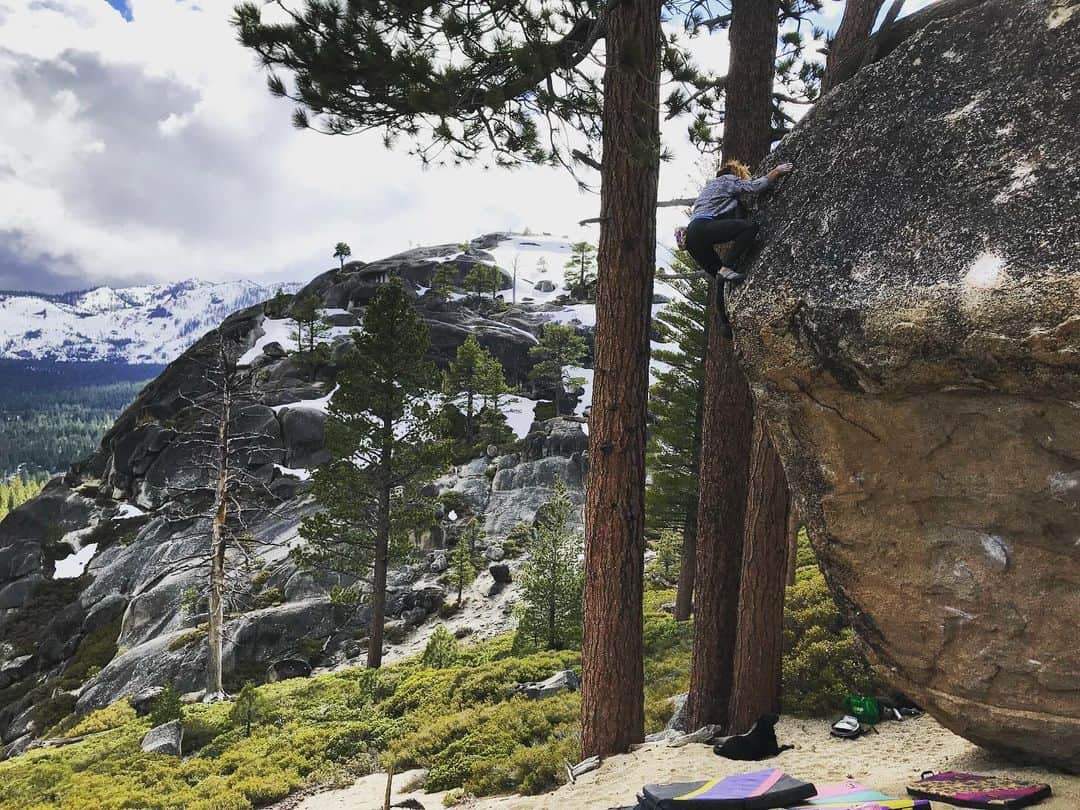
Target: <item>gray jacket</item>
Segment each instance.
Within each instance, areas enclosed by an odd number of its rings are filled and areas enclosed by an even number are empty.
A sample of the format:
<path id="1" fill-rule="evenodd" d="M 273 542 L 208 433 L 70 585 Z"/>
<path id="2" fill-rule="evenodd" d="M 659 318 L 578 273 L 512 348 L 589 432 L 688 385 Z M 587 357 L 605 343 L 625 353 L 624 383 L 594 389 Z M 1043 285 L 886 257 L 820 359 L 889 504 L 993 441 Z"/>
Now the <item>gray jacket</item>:
<path id="1" fill-rule="evenodd" d="M 691 219 L 706 218 L 719 218 L 728 214 L 738 205 L 739 197 L 743 194 L 756 194 L 769 187 L 771 183 L 768 177 L 764 176 L 748 181 L 743 180 L 731 174 L 726 174 L 715 178 L 707 183 L 694 203 Z"/>

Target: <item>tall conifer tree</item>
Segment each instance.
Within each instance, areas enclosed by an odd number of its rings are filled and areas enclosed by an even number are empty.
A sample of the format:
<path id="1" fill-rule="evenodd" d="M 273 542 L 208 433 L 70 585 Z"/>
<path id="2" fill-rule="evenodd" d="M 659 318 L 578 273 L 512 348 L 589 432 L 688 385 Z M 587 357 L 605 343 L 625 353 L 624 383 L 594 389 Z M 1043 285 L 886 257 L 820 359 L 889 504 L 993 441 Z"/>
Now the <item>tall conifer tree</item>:
<path id="1" fill-rule="evenodd" d="M 675 618 L 682 621 L 690 617 L 694 587 L 699 490 L 698 483 L 705 345 L 705 315 L 709 286 L 703 281 L 674 281 L 681 296 L 665 307 L 657 317 L 656 328 L 660 342 L 677 344 L 677 350 L 655 349 L 652 356 L 669 367 L 657 373 L 650 391 L 649 408 L 654 421 L 650 434 L 647 460 L 652 483 L 646 493 L 647 520 L 651 529 L 680 531 L 682 536 Z M 693 270 L 692 261 L 680 251 L 672 267 L 676 273 Z"/>
<path id="2" fill-rule="evenodd" d="M 438 377 L 435 368 L 425 359 L 429 348 L 428 331 L 398 280 L 382 286 L 364 312 L 363 329 L 353 334 L 356 351 L 350 353 L 349 365 L 338 375 L 338 389 L 330 403 L 326 431 L 326 446 L 334 458 L 314 474 L 313 490 L 321 511 L 302 520 L 301 534 L 307 543 L 295 549 L 295 556 L 304 566 L 325 568 L 364 578 L 371 577 L 370 598 L 371 616 L 368 667 L 381 665 L 387 569 L 391 554 L 406 544 L 410 535 L 432 521 L 433 505 L 420 496 L 419 488 L 437 475 L 446 461 L 446 444 L 435 439 L 437 420 L 428 401 L 437 393 Z"/>

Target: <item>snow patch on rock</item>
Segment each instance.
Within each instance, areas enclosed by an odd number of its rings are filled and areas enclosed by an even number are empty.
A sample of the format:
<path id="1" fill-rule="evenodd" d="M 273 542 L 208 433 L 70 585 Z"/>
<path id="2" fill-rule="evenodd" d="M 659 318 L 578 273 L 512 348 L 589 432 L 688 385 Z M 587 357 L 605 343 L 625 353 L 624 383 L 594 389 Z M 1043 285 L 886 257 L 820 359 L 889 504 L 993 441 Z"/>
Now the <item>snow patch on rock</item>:
<path id="1" fill-rule="evenodd" d="M 74 553 L 56 562 L 54 573 L 54 579 L 73 579 L 82 576 L 87 566 L 97 551 L 97 543 L 92 543 L 83 547 Z"/>

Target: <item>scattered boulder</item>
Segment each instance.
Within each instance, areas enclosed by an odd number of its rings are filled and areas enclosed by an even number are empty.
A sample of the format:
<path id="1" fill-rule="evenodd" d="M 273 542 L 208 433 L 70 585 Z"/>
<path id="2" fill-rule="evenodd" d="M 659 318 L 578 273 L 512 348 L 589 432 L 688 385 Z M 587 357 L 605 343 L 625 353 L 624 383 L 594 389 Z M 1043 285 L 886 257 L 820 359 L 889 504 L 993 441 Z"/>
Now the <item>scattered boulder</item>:
<path id="1" fill-rule="evenodd" d="M 564 670 L 553 675 L 544 681 L 523 683 L 518 684 L 514 689 L 515 693 L 521 694 L 530 699 L 543 699 L 557 694 L 564 691 L 576 691 L 580 685 L 579 678 L 573 670 Z"/>
<path id="2" fill-rule="evenodd" d="M 31 674 L 34 670 L 34 655 L 23 655 L 12 659 L 0 665 L 0 689 L 5 688 L 11 684 L 21 680 Z"/>
<path id="3" fill-rule="evenodd" d="M 552 292 L 556 290 L 556 286 L 551 280 L 543 279 L 534 284 L 534 290 L 541 292 Z"/>
<path id="4" fill-rule="evenodd" d="M 282 346 L 280 342 L 273 341 L 264 345 L 262 351 L 265 356 L 275 359 L 280 359 L 288 356 L 287 350 Z"/>
<path id="5" fill-rule="evenodd" d="M 673 697 L 669 699 L 673 707 L 673 712 L 666 725 L 664 731 L 686 733 L 687 707 L 688 694 L 684 693 Z"/>
<path id="6" fill-rule="evenodd" d="M 173 720 L 154 728 L 147 732 L 142 739 L 140 744 L 141 750 L 145 752 L 179 757 L 182 753 L 183 726 L 180 720 Z"/>
<path id="7" fill-rule="evenodd" d="M 509 565 L 505 563 L 497 563 L 489 566 L 488 571 L 495 583 L 504 586 L 511 583 L 512 579 Z"/>
<path id="8" fill-rule="evenodd" d="M 943 22 L 931 24 L 883 59 L 825 95 L 769 158 L 765 168 L 789 160 L 798 168 L 763 205 L 763 247 L 729 301 L 738 352 L 833 593 L 887 680 L 951 730 L 993 750 L 1080 771 L 1080 651 L 1075 632 L 1080 609 L 1080 408 L 1080 142 L 1076 135 L 1080 96 L 1062 81 L 1080 74 L 1080 15 L 1056 0 L 986 0 Z"/>
<path id="9" fill-rule="evenodd" d="M 129 697 L 129 702 L 138 717 L 146 716 L 153 710 L 154 704 L 158 696 L 164 691 L 164 687 L 160 686 L 150 686 Z"/>
<path id="10" fill-rule="evenodd" d="M 403 612 L 401 617 L 402 621 L 406 627 L 414 627 L 420 625 L 426 620 L 428 613 L 423 607 L 414 607 Z"/>
<path id="11" fill-rule="evenodd" d="M 445 571 L 449 568 L 449 563 L 448 556 L 445 551 L 440 550 L 432 553 L 428 568 L 431 573 L 441 573 Z"/>
<path id="12" fill-rule="evenodd" d="M 311 468 L 317 466 L 328 458 L 328 454 L 324 449 L 324 433 L 326 414 L 316 409 L 299 406 L 284 408 L 280 414 L 282 433 L 286 451 L 286 466 L 297 468 Z"/>
<path id="13" fill-rule="evenodd" d="M 323 320 L 330 325 L 334 327 L 355 327 L 360 325 L 360 320 L 354 313 L 348 312 L 334 313 L 324 316 Z"/>
<path id="14" fill-rule="evenodd" d="M 291 658 L 274 662 L 267 668 L 266 677 L 267 682 L 273 683 L 282 680 L 311 677 L 312 668 L 308 662 L 298 658 Z"/>
<path id="15" fill-rule="evenodd" d="M 497 544 L 491 544 L 484 550 L 484 556 L 489 560 L 493 562 L 501 561 L 505 556 L 505 552 L 502 546 Z"/>
<path id="16" fill-rule="evenodd" d="M 3 749 L 4 758 L 9 759 L 20 755 L 28 750 L 34 741 L 34 736 L 31 732 L 15 739 Z"/>

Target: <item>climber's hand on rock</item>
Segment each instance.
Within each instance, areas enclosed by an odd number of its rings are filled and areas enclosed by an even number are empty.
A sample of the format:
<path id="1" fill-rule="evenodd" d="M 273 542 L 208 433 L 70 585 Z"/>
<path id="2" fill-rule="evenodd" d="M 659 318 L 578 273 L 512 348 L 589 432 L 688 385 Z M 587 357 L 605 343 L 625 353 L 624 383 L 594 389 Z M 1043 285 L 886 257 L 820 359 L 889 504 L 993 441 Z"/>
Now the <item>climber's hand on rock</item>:
<path id="1" fill-rule="evenodd" d="M 769 177 L 770 181 L 774 181 L 779 178 L 793 171 L 794 167 L 792 163 L 784 163 L 779 165 L 769 172 Z"/>

